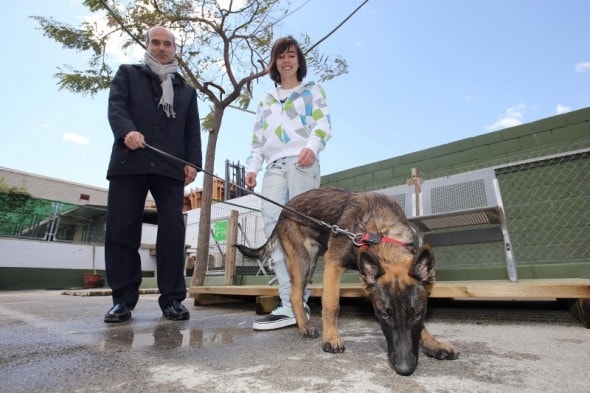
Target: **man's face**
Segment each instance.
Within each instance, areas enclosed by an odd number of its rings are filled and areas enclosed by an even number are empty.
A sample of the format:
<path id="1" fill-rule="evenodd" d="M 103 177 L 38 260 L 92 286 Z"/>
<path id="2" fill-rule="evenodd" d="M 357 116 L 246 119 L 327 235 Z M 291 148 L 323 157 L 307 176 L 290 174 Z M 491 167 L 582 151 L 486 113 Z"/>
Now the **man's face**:
<path id="1" fill-rule="evenodd" d="M 148 51 L 153 56 L 162 64 L 168 64 L 173 61 L 176 50 L 172 34 L 163 28 L 155 28 L 149 33 Z"/>

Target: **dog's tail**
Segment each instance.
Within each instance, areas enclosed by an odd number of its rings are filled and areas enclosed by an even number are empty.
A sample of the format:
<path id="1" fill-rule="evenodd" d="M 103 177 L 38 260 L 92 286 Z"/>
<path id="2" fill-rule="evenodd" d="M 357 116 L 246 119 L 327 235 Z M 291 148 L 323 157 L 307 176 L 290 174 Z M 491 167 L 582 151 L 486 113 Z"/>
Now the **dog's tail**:
<path id="1" fill-rule="evenodd" d="M 240 253 L 249 258 L 258 259 L 262 261 L 267 260 L 271 255 L 273 251 L 279 244 L 276 228 L 275 228 L 270 236 L 265 243 L 261 246 L 257 248 L 251 248 L 244 245 L 238 244 L 233 245 L 240 251 Z"/>

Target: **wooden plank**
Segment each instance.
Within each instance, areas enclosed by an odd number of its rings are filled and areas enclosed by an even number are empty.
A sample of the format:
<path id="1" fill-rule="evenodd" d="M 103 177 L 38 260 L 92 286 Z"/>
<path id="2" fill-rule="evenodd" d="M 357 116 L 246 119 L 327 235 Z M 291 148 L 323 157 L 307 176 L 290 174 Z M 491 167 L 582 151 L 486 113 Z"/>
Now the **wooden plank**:
<path id="1" fill-rule="evenodd" d="M 471 299 L 469 298 L 490 299 L 494 298 L 503 299 L 516 299 L 579 298 L 590 298 L 590 279 L 533 279 L 529 280 L 521 280 L 517 282 L 501 281 L 459 281 L 437 282 L 430 297 Z"/>
<path id="2" fill-rule="evenodd" d="M 533 279 L 514 282 L 489 280 L 491 281 L 440 281 L 435 284 L 431 296 L 433 298 L 480 299 L 590 299 L 590 279 Z M 275 296 L 279 293 L 277 286 L 265 285 L 246 285 L 244 286 L 210 286 L 190 287 L 188 290 L 190 294 L 207 294 L 253 296 Z M 354 284 L 341 284 L 340 296 L 351 298 L 365 296 L 359 282 Z M 312 284 L 308 286 L 314 297 L 321 297 L 323 289 L 322 284 Z"/>
<path id="3" fill-rule="evenodd" d="M 490 299 L 503 301 L 516 300 L 545 300 L 564 299 L 570 302 L 570 311 L 586 328 L 590 328 L 590 279 L 532 279 L 515 282 L 505 281 L 439 281 L 434 286 L 430 298 L 477 299 Z M 278 296 L 278 287 L 269 285 L 251 285 L 247 286 L 210 286 L 192 287 L 188 289 L 189 295 L 197 298 L 205 296 Z M 360 283 L 342 283 L 340 287 L 340 298 L 359 298 L 365 295 Z M 308 287 L 311 291 L 313 297 L 321 297 L 323 290 L 322 284 L 310 284 Z"/>
<path id="4" fill-rule="evenodd" d="M 193 286 L 187 289 L 190 294 L 209 294 L 228 295 L 251 296 L 269 296 L 278 295 L 278 286 L 262 285 L 231 285 L 227 286 L 223 285 L 215 285 L 211 286 Z"/>
<path id="5" fill-rule="evenodd" d="M 230 245 L 237 244 L 237 238 L 238 220 L 239 212 L 235 210 L 232 210 L 228 221 L 227 228 L 227 243 L 225 263 L 224 280 L 224 284 L 228 285 L 232 283 L 235 275 L 236 269 L 236 248 Z"/>

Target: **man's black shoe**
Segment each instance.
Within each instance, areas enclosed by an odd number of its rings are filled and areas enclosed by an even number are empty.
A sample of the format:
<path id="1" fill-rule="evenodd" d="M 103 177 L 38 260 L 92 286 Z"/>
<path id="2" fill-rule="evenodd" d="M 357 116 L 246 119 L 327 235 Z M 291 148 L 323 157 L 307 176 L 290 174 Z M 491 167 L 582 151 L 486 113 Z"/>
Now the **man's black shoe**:
<path id="1" fill-rule="evenodd" d="M 105 323 L 115 323 L 127 321 L 131 318 L 131 308 L 125 303 L 118 303 L 113 306 L 105 315 L 104 320 Z"/>
<path id="2" fill-rule="evenodd" d="M 184 320 L 188 320 L 190 316 L 189 311 L 177 300 L 169 301 L 163 311 L 163 316 L 170 320 L 175 321 Z"/>

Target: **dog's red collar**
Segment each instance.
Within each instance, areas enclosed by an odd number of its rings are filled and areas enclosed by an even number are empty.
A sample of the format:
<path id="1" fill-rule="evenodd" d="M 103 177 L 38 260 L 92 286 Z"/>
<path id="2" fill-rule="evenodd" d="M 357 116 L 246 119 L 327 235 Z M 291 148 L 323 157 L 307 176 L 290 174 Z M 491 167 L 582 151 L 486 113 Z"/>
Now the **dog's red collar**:
<path id="1" fill-rule="evenodd" d="M 363 235 L 359 242 L 359 247 L 367 247 L 373 244 L 388 243 L 397 244 L 402 246 L 408 248 L 409 244 L 404 243 L 398 240 L 391 238 L 382 236 L 374 233 L 367 232 L 363 234 Z"/>

